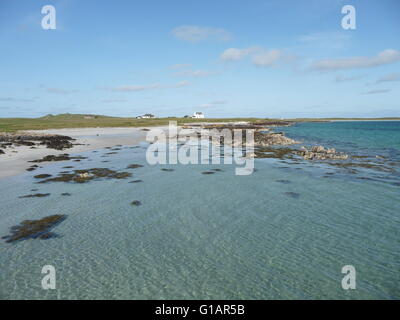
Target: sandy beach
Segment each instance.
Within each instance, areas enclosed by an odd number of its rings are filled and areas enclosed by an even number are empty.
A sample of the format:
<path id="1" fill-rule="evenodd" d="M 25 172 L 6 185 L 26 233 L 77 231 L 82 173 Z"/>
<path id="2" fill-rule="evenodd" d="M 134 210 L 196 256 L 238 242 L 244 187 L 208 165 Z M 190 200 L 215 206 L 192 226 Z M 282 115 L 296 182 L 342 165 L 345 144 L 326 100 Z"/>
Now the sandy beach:
<path id="1" fill-rule="evenodd" d="M 100 149 L 117 145 L 134 145 L 145 140 L 147 132 L 144 127 L 126 128 L 89 128 L 67 129 L 36 130 L 32 131 L 25 131 L 26 133 L 47 134 L 55 134 L 68 136 L 75 139 L 73 148 L 62 150 L 58 150 L 50 149 L 45 146 L 37 146 L 36 150 L 28 146 L 15 146 L 5 149 L 5 154 L 0 155 L 0 178 L 4 178 L 22 173 L 32 164 L 27 161 L 39 159 L 47 155 L 57 155 L 66 153 L 71 154 L 92 150 Z M 160 127 L 147 128 L 153 130 Z M 46 165 L 45 161 L 42 165 Z"/>

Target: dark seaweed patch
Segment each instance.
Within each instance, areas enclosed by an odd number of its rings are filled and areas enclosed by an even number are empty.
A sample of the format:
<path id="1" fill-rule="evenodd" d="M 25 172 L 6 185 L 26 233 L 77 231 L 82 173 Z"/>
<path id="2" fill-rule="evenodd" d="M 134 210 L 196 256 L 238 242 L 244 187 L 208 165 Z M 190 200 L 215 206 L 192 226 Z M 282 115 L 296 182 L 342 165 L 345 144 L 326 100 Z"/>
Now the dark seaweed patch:
<path id="1" fill-rule="evenodd" d="M 300 194 L 295 192 L 285 192 L 284 194 L 290 197 L 295 199 L 299 199 L 300 198 Z"/>
<path id="2" fill-rule="evenodd" d="M 51 215 L 38 220 L 24 220 L 18 225 L 10 228 L 10 235 L 2 237 L 2 239 L 5 239 L 7 243 L 15 242 L 20 240 L 35 239 L 37 238 L 42 239 L 47 239 L 52 238 L 58 236 L 50 230 L 66 219 L 66 215 Z"/>
<path id="3" fill-rule="evenodd" d="M 38 193 L 36 194 L 31 194 L 23 196 L 18 197 L 21 198 L 26 198 L 41 197 L 46 197 L 50 195 L 50 193 L 46 193 L 42 194 L 43 193 Z"/>

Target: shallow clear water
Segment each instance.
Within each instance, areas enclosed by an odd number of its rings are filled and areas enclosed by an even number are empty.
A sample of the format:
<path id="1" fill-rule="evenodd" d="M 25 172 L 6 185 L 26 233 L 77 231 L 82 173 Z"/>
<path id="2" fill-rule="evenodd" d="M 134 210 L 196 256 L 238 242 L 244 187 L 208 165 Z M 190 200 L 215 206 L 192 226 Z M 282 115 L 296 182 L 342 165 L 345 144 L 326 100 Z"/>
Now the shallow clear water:
<path id="1" fill-rule="evenodd" d="M 342 124 L 326 124 L 314 123 L 282 128 L 288 135 L 303 139 L 304 143 L 330 145 L 342 151 L 363 152 L 373 156 L 384 153 L 395 172 L 385 172 L 364 168 L 352 174 L 327 164 L 298 161 L 294 162 L 270 159 L 256 159 L 256 172 L 249 176 L 236 176 L 231 165 L 188 165 L 152 166 L 146 164 L 144 146 L 135 149 L 125 148 L 106 158 L 101 157 L 110 150 L 82 153 L 89 158 L 80 162 L 67 161 L 46 165 L 36 171 L 0 180 L 0 236 L 9 234 L 9 228 L 26 219 L 38 219 L 51 214 L 67 214 L 67 219 L 53 229 L 61 237 L 45 240 L 26 240 L 11 244 L 0 240 L 0 298 L 7 299 L 282 299 L 400 299 L 400 214 L 399 209 L 400 189 L 397 162 L 400 149 L 400 127 L 396 124 L 388 131 L 385 123 L 380 125 L 385 134 L 378 129 L 356 134 L 357 129 L 343 129 Z M 130 163 L 141 163 L 145 166 L 131 171 L 134 177 L 124 180 L 101 180 L 82 184 L 60 183 L 37 184 L 33 176 L 42 173 L 58 174 L 64 166 L 73 165 L 76 169 L 100 167 L 122 170 Z M 357 269 L 357 290 L 343 290 L 341 267 L 351 264 Z M 57 273 L 57 290 L 43 290 L 41 286 L 43 265 L 54 265 Z M 23 199 L 17 197 L 32 193 L 31 188 L 38 188 L 40 193 L 51 193 L 50 197 Z M 200 174 L 212 167 L 224 170 L 211 175 Z M 131 206 L 132 200 L 141 200 L 142 206 Z M 169 173 L 159 170 L 167 167 L 175 170 Z M 128 183 L 140 178 L 143 183 Z M 65 192 L 71 193 L 70 197 L 60 195 Z M 357 127 L 359 123 L 345 123 Z"/>

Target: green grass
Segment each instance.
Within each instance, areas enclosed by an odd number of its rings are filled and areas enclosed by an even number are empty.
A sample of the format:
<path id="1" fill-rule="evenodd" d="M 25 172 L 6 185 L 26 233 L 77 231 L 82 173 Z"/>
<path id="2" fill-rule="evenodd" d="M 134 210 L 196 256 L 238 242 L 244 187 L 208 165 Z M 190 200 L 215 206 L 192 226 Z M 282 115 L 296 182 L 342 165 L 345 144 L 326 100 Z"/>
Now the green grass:
<path id="1" fill-rule="evenodd" d="M 85 115 L 75 114 L 61 114 L 54 116 L 47 116 L 39 118 L 0 118 L 0 132 L 13 132 L 21 130 L 38 130 L 51 129 L 74 128 L 112 127 L 140 127 L 155 126 L 168 125 L 169 121 L 177 121 L 179 125 L 191 122 L 214 122 L 225 121 L 229 122 L 236 121 L 250 121 L 255 122 L 263 119 L 251 118 L 208 119 L 175 118 L 165 118 L 143 119 L 129 118 L 113 117 L 97 115 L 93 115 L 94 119 L 84 119 Z"/>
<path id="2" fill-rule="evenodd" d="M 106 127 L 142 127 L 168 125 L 168 121 L 177 121 L 179 126 L 185 123 L 206 122 L 222 122 L 245 121 L 254 122 L 270 120 L 280 121 L 276 119 L 248 118 L 216 118 L 212 119 L 208 118 L 204 119 L 178 118 L 166 118 L 144 119 L 113 117 L 98 115 L 93 115 L 93 119 L 85 119 L 83 114 L 62 114 L 54 116 L 50 115 L 39 118 L 0 118 L 0 132 L 13 132 L 21 130 L 39 130 L 50 129 L 73 128 Z M 310 119 L 286 119 L 299 122 L 306 121 L 318 121 L 341 120 L 400 120 L 400 118 L 371 118 L 367 119 L 359 118 L 336 118 Z"/>

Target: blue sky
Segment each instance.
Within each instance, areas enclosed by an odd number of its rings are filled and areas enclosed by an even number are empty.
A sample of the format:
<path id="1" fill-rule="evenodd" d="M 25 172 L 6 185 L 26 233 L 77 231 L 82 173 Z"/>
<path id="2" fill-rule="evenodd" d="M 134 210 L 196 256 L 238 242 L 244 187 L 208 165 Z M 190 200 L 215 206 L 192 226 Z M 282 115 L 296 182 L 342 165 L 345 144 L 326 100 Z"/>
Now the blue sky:
<path id="1" fill-rule="evenodd" d="M 0 5 L 0 117 L 36 117 L 51 113 L 92 113 L 119 116 L 133 116 L 145 113 L 152 113 L 158 116 L 181 116 L 202 110 L 207 117 L 239 117 L 244 116 L 267 117 L 353 117 L 400 116 L 400 0 L 304 0 L 300 1 L 288 0 L 271 1 L 265 0 L 158 0 L 135 1 L 53 0 L 1 0 Z M 350 4 L 356 8 L 356 30 L 344 30 L 341 25 L 342 16 L 341 7 Z M 56 30 L 44 30 L 41 26 L 42 15 L 41 10 L 44 5 L 53 5 L 56 10 Z"/>

